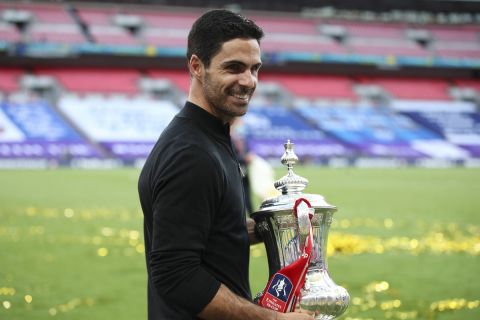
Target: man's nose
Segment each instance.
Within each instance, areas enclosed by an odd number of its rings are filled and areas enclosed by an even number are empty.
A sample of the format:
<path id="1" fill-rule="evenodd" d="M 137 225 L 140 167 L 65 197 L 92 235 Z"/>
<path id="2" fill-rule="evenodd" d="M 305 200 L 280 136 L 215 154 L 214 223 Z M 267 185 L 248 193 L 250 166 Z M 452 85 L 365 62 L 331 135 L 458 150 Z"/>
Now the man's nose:
<path id="1" fill-rule="evenodd" d="M 255 88 L 257 82 L 257 78 L 251 71 L 247 70 L 240 75 L 239 84 L 242 86 L 250 89 Z"/>

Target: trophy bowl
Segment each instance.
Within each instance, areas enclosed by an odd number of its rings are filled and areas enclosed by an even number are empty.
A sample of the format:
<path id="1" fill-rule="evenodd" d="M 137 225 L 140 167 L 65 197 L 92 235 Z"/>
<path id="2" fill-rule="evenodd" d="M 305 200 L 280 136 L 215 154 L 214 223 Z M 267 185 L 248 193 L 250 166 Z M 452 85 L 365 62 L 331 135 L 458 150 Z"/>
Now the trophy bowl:
<path id="1" fill-rule="evenodd" d="M 328 234 L 336 207 L 327 203 L 323 196 L 314 194 L 303 194 L 303 189 L 308 185 L 308 180 L 293 173 L 293 166 L 297 163 L 298 159 L 293 150 L 294 145 L 289 141 L 284 145 L 285 152 L 281 159 L 282 164 L 287 166 L 288 173 L 274 184 L 282 194 L 264 201 L 258 210 L 250 215 L 256 222 L 256 227 L 264 242 L 266 248 L 270 278 L 279 270 L 293 263 L 300 258 L 304 244 L 304 237 L 299 230 L 299 222 L 297 217 L 294 213 L 294 205 L 298 198 L 306 199 L 310 203 L 313 213 L 311 220 L 311 227 L 313 238 L 313 243 L 310 261 L 303 286 L 300 291 L 300 295 L 292 309 L 300 310 L 314 315 L 317 320 L 325 320 L 338 318 L 347 309 L 349 302 L 349 294 L 344 288 L 335 284 L 329 275 L 326 257 Z"/>

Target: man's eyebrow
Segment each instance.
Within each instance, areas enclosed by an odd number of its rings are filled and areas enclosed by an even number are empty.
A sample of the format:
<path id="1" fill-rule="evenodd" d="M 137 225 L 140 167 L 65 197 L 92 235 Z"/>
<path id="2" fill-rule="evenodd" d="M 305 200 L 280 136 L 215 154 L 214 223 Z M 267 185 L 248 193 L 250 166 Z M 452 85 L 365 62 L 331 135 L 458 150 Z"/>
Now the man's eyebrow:
<path id="1" fill-rule="evenodd" d="M 241 61 L 237 60 L 229 60 L 222 63 L 221 64 L 222 67 L 226 67 L 232 65 L 238 65 L 247 66 L 247 64 Z M 258 68 L 261 67 L 262 63 L 260 62 L 259 62 L 254 65 L 254 66 Z"/>
<path id="2" fill-rule="evenodd" d="M 247 65 L 243 62 L 238 60 L 229 60 L 224 62 L 220 65 L 222 66 L 226 66 L 238 64 L 239 65 L 245 66 Z"/>

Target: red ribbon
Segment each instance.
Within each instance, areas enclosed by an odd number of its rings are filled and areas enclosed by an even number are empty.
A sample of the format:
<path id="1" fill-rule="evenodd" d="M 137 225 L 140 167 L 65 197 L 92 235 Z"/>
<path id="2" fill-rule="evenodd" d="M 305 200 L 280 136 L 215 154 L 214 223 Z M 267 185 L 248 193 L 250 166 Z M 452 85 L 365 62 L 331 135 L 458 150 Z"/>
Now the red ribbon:
<path id="1" fill-rule="evenodd" d="M 311 223 L 309 223 L 309 232 L 302 254 L 297 260 L 281 269 L 271 277 L 258 303 L 260 306 L 280 312 L 291 312 L 295 310 L 296 304 L 300 294 L 300 291 L 303 286 L 310 261 L 313 244 L 313 235 Z M 297 209 L 301 202 L 305 202 L 310 209 L 311 207 L 310 203 L 305 198 L 300 198 L 296 200 L 294 207 L 294 213 L 297 217 Z M 311 220 L 313 216 L 309 212 L 309 219 Z"/>

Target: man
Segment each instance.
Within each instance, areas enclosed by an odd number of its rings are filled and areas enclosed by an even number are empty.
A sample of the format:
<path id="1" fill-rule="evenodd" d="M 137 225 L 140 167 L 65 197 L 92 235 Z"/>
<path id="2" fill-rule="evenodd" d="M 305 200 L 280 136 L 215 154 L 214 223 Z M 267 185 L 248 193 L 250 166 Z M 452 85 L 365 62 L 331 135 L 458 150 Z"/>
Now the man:
<path id="1" fill-rule="evenodd" d="M 298 313 L 281 314 L 252 304 L 248 276 L 249 252 L 249 238 L 245 216 L 245 204 L 241 178 L 242 174 L 230 140 L 229 125 L 237 117 L 244 115 L 256 86 L 258 73 L 261 65 L 259 41 L 263 36 L 263 31 L 251 21 L 226 10 L 214 10 L 206 13 L 194 23 L 188 37 L 187 57 L 191 81 L 188 99 L 184 107 L 163 132 L 147 160 L 139 179 L 139 193 L 144 216 L 144 230 L 148 276 L 148 320 L 169 319 L 313 319 L 307 315 Z"/>

